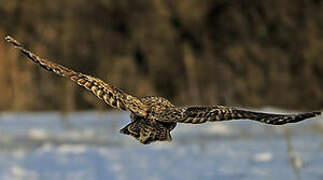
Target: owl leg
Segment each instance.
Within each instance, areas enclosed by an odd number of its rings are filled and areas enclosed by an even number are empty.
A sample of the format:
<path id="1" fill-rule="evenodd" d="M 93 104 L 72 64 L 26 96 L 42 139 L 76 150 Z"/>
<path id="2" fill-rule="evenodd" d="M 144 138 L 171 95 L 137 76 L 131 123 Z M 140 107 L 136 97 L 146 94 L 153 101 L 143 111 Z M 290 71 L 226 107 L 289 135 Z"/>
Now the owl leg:
<path id="1" fill-rule="evenodd" d="M 154 131 L 153 127 L 148 125 L 148 124 L 136 121 L 135 121 L 133 122 L 132 122 L 120 130 L 120 133 L 127 135 L 133 136 L 135 138 L 141 142 L 139 143 L 145 144 L 149 144 L 155 141 L 161 140 L 157 138 L 156 137 L 156 133 L 160 133 L 158 132 L 154 132 Z"/>
<path id="2" fill-rule="evenodd" d="M 120 133 L 127 135 L 130 135 L 136 138 L 137 140 L 140 136 L 140 132 L 139 128 L 136 123 L 133 123 L 133 122 L 129 124 L 120 130 Z"/>
<path id="3" fill-rule="evenodd" d="M 140 119 L 130 123 L 126 126 L 120 130 L 120 133 L 132 136 L 138 140 L 143 144 L 149 144 L 156 141 L 171 141 L 172 139 L 170 133 L 170 132 L 174 127 L 177 124 L 173 125 L 172 125 L 161 123 L 157 121 L 147 120 L 142 120 Z"/>
<path id="4" fill-rule="evenodd" d="M 151 131 L 146 131 L 143 129 L 141 129 L 139 138 L 138 140 L 143 144 L 148 144 L 152 142 L 154 142 L 150 140 L 153 139 L 154 139 L 153 134 L 153 132 Z"/>

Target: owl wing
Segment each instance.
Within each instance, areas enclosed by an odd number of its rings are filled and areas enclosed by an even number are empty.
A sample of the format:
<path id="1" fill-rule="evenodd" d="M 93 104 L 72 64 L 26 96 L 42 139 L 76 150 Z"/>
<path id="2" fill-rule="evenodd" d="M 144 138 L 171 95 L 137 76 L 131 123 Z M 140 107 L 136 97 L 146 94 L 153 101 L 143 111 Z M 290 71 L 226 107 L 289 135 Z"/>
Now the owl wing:
<path id="1" fill-rule="evenodd" d="M 146 116 L 147 107 L 137 98 L 125 93 L 119 89 L 99 79 L 82 73 L 76 72 L 63 66 L 41 58 L 29 51 L 24 48 L 23 45 L 8 35 L 5 40 L 13 45 L 29 58 L 35 63 L 39 65 L 43 68 L 47 70 L 55 73 L 61 76 L 68 77 L 79 85 L 84 87 L 88 90 L 95 94 L 98 98 L 102 99 L 109 105 L 114 108 L 125 110 L 128 110 L 135 114 L 139 116 Z"/>
<path id="2" fill-rule="evenodd" d="M 199 107 L 177 108 L 173 108 L 166 110 L 161 113 L 157 115 L 157 121 L 170 122 L 188 123 L 197 124 L 204 123 L 210 121 L 210 122 L 217 121 L 225 121 L 237 119 L 248 119 L 256 121 L 263 123 L 275 125 L 280 125 L 288 123 L 295 123 L 321 114 L 321 112 L 310 112 L 295 114 L 276 114 L 257 112 L 242 110 L 234 108 L 227 107 L 221 106 L 214 107 Z"/>

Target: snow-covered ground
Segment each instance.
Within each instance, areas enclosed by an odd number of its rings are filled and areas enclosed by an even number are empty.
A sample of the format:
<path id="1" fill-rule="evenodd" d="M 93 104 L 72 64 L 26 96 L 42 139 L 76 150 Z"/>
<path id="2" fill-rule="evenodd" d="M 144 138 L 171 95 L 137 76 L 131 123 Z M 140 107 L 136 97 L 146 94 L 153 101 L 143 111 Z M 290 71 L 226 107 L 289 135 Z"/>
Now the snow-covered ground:
<path id="1" fill-rule="evenodd" d="M 168 179 L 251 179 L 323 179 L 323 117 L 318 117 L 301 123 L 280 127 L 269 126 L 249 121 L 240 121 L 209 123 L 200 125 L 180 124 L 172 131 L 173 141 L 148 145 L 139 144 L 136 140 L 131 137 L 120 134 L 118 130 L 129 122 L 128 113 L 108 112 L 81 112 L 69 114 L 54 113 L 0 113 L 0 179 L 50 179 L 112 179 L 120 180 L 127 179 L 147 179 L 151 180 Z"/>

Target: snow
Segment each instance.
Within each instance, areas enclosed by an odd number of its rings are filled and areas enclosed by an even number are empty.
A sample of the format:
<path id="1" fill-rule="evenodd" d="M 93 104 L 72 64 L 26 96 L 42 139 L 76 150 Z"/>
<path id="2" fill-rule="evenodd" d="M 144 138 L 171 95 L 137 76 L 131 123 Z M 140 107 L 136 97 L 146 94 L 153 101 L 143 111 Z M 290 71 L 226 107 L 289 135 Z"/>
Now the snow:
<path id="1" fill-rule="evenodd" d="M 266 162 L 271 161 L 273 157 L 271 156 L 273 156 L 272 153 L 268 152 L 264 152 L 256 154 L 255 153 L 254 157 L 253 157 L 256 162 Z"/>
<path id="2" fill-rule="evenodd" d="M 46 113 L 1 113 L 0 118 L 0 179 L 28 179 L 32 180 L 43 179 L 110 179 L 114 180 L 139 179 L 153 179 L 157 180 L 170 179 L 279 179 L 295 179 L 299 177 L 309 179 L 323 179 L 323 133 L 322 117 L 314 118 L 308 121 L 286 126 L 286 128 L 265 125 L 249 121 L 239 121 L 208 123 L 200 125 L 179 124 L 172 133 L 173 142 L 160 142 L 149 145 L 142 145 L 133 138 L 119 133 L 119 129 L 126 125 L 129 120 L 127 113 L 105 112 L 82 112 L 62 115 L 56 112 Z M 290 134 L 292 148 L 288 148 L 285 135 L 287 129 Z"/>

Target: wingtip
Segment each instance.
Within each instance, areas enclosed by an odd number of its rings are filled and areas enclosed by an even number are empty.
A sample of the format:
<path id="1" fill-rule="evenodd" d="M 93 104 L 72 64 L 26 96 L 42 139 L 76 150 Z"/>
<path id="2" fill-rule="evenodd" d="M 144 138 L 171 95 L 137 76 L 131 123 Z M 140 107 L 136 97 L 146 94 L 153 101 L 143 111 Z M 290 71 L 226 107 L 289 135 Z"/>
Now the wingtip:
<path id="1" fill-rule="evenodd" d="M 312 113 L 316 116 L 318 116 L 322 114 L 322 113 L 323 112 L 316 111 Z"/>
<path id="2" fill-rule="evenodd" d="M 7 37 L 6 35 L 4 39 L 9 42 L 13 39 L 10 35 L 7 35 Z"/>
<path id="3" fill-rule="evenodd" d="M 16 46 L 21 46 L 21 44 L 16 40 L 9 35 L 8 34 L 5 38 L 5 39 L 7 42 L 12 44 Z"/>
<path id="4" fill-rule="evenodd" d="M 314 117 L 321 115 L 321 112 L 317 111 L 313 111 L 313 112 L 304 113 L 309 117 L 307 118 Z"/>

